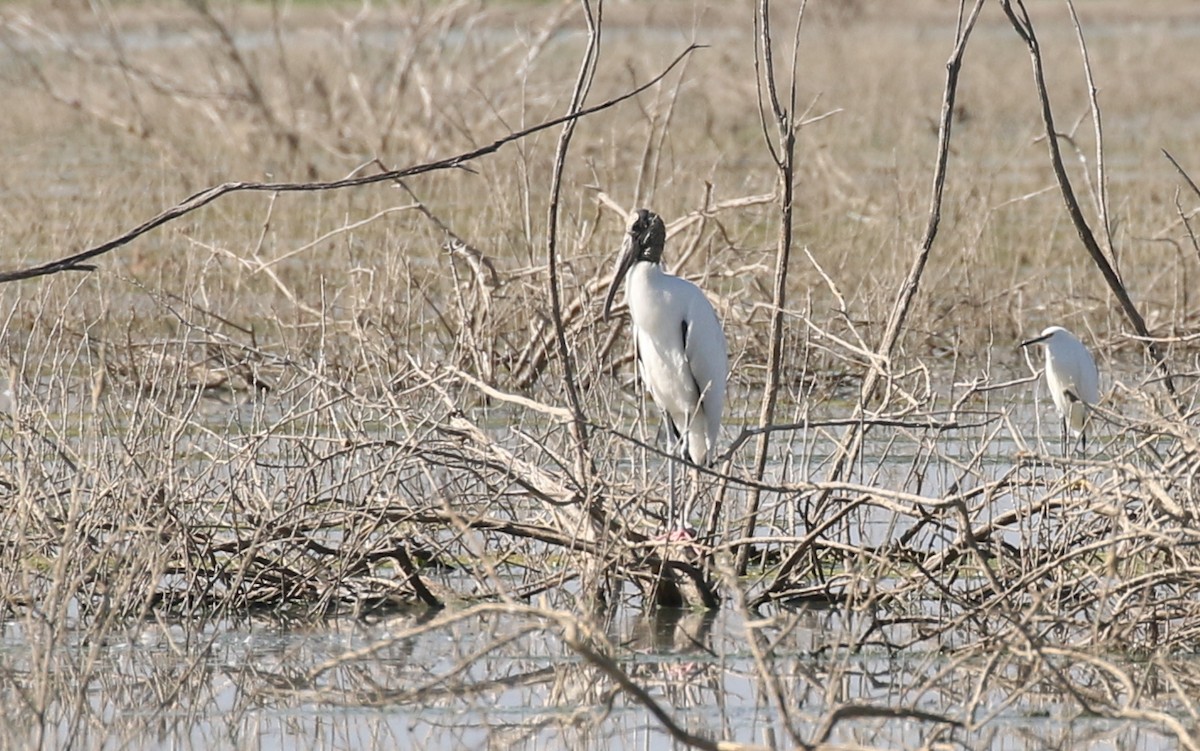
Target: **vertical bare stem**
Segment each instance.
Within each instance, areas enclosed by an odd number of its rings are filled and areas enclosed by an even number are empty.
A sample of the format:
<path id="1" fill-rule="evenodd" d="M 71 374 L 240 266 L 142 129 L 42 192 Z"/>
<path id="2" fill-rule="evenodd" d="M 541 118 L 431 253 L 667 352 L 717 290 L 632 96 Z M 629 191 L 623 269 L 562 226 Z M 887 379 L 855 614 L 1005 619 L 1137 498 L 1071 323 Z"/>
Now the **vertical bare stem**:
<path id="1" fill-rule="evenodd" d="M 1067 4 L 1077 36 L 1089 93 L 1089 102 L 1096 143 L 1096 206 L 1101 226 L 1102 234 L 1110 254 L 1116 259 L 1109 215 L 1107 180 L 1104 157 L 1104 146 L 1102 120 L 1098 100 L 1098 91 L 1095 84 L 1086 43 L 1073 0 L 1067 0 Z"/>
<path id="2" fill-rule="evenodd" d="M 947 72 L 939 130 L 938 147 L 932 184 L 930 209 L 925 233 L 909 273 L 897 297 L 877 352 L 885 361 L 889 360 L 898 341 L 912 303 L 919 289 L 922 276 L 938 231 L 948 160 L 958 79 L 967 42 L 985 0 L 976 0 L 969 14 L 964 15 L 965 4 L 964 0 L 960 4 L 956 43 L 953 51 L 946 65 Z M 830 480 L 840 479 L 857 456 L 861 444 L 863 425 L 859 423 L 848 429 L 840 444 L 838 453 L 830 472 Z M 883 369 L 873 367 L 866 373 L 854 415 L 861 417 L 866 405 L 875 395 Z M 804 545 L 795 549 L 784 562 L 770 590 L 782 585 L 806 552 Z M 823 493 L 821 504 L 826 500 Z"/>
<path id="3" fill-rule="evenodd" d="M 759 103 L 762 126 L 778 172 L 780 221 L 779 225 L 767 373 L 759 419 L 759 427 L 767 427 L 773 420 L 779 387 L 783 345 L 782 338 L 783 320 L 791 246 L 793 209 L 795 124 L 793 120 L 795 109 L 795 62 L 799 49 L 799 34 L 807 0 L 802 0 L 798 14 L 793 50 L 792 79 L 789 84 L 790 98 L 786 104 L 780 101 L 775 79 L 770 21 L 770 0 L 760 0 L 755 17 L 757 30 L 755 67 L 759 84 Z M 760 502 L 760 491 L 756 488 L 750 493 L 742 537 L 753 538 Z M 769 449 L 770 431 L 762 431 L 757 438 L 754 477 L 760 480 L 764 473 Z M 773 146 L 763 105 L 763 83 L 774 121 L 777 144 Z M 736 562 L 736 574 L 743 575 L 747 568 L 749 545 L 738 546 Z"/>
<path id="4" fill-rule="evenodd" d="M 1176 391 L 1166 359 L 1157 345 L 1152 339 L 1143 319 L 1116 272 L 1102 251 L 1082 212 L 1063 163 L 1045 81 L 1040 47 L 1027 11 L 1022 1 L 1017 0 L 1015 10 L 1012 0 L 1003 0 L 1002 6 L 1013 27 L 1029 48 L 1035 83 L 1039 99 L 1051 162 L 1066 208 L 1078 235 L 1088 253 L 1104 278 L 1106 283 L 1117 299 L 1125 316 L 1141 338 L 1163 376 L 1162 382 L 1171 398 L 1171 403 L 1177 410 Z"/>
<path id="5" fill-rule="evenodd" d="M 563 368 L 563 376 L 573 417 L 572 430 L 576 446 L 576 471 L 579 483 L 585 482 L 588 475 L 588 436 L 586 420 L 576 382 L 574 364 L 568 344 L 563 320 L 558 261 L 557 226 L 562 179 L 566 156 L 577 122 L 573 118 L 565 122 L 559 137 L 553 169 L 547 218 L 547 247 L 550 301 L 556 340 Z M 588 42 L 573 94 L 569 111 L 572 116 L 581 110 L 594 77 L 599 55 L 602 9 L 601 1 L 594 10 L 589 0 L 581 0 L 588 29 Z"/>
<path id="6" fill-rule="evenodd" d="M 187 0 L 187 4 L 197 12 L 219 38 L 225 48 L 230 61 L 241 76 L 246 87 L 246 92 L 250 102 L 259 113 L 272 136 L 286 145 L 291 156 L 296 154 L 300 144 L 299 135 L 292 129 L 280 121 L 270 104 L 259 82 L 258 78 L 251 70 L 228 27 L 214 15 L 207 0 Z"/>

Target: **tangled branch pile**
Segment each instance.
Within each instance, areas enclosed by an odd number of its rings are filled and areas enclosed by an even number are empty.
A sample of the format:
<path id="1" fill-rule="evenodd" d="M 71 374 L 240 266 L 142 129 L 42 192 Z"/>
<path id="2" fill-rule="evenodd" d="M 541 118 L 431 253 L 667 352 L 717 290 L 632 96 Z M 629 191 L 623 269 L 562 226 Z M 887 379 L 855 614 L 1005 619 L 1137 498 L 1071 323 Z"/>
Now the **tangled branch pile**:
<path id="1" fill-rule="evenodd" d="M 1104 655 L 1153 655 L 1171 705 L 1192 709 L 1196 681 L 1164 657 L 1200 647 L 1200 441 L 1196 436 L 1195 304 L 1185 277 L 1200 255 L 1190 224 L 1198 195 L 1133 189 L 1124 221 L 1110 219 L 1104 165 L 1030 159 L 1001 181 L 978 182 L 1010 117 L 1026 123 L 1012 150 L 1040 154 L 1041 111 L 1058 70 L 1023 103 L 954 95 L 975 22 L 1019 34 L 975 41 L 997 57 L 1041 53 L 1022 3 L 991 16 L 963 3 L 939 121 L 927 93 L 945 61 L 899 41 L 850 55 L 833 40 L 875 35 L 895 18 L 832 14 L 808 21 L 828 32 L 807 73 L 835 104 L 805 112 L 779 98 L 748 120 L 770 61 L 721 58 L 737 25 L 720 10 L 705 30 L 718 50 L 656 55 L 625 39 L 604 52 L 629 64 L 595 67 L 592 100 L 612 103 L 575 121 L 575 143 L 555 156 L 535 124 L 570 115 L 563 73 L 588 26 L 572 4 L 556 6 L 533 34 L 510 32 L 504 16 L 459 3 L 336 17 L 330 9 L 271 19 L 265 10 L 195 4 L 189 15 L 57 17 L 51 22 L 5 11 L 4 85 L 35 97 L 7 137 L 41 144 L 11 183 L 10 218 L 2 236 L 18 272 L 98 246 L 207 185 L 262 178 L 250 192 L 195 202 L 109 251 L 1 290 L 8 393 L 0 449 L 0 613 L 50 644 L 99 641 L 129 621 L 219 622 L 263 615 L 306 622 L 350 614 L 366 621 L 421 613 L 410 637 L 479 613 L 519 616 L 519 638 L 549 630 L 596 675 L 649 708 L 677 739 L 705 748 L 610 657 L 619 650 L 586 613 L 614 613 L 618 606 L 724 609 L 743 615 L 758 686 L 797 746 L 830 741 L 838 724 L 868 715 L 910 719 L 938 728 L 985 726 L 994 708 L 1047 684 L 1069 691 L 1084 712 L 1163 724 L 1185 744 L 1193 737 L 1171 714 L 1145 708 L 1138 680 Z M 662 540 L 668 462 L 636 381 L 626 323 L 602 324 L 597 310 L 625 210 L 651 201 L 670 223 L 671 259 L 711 294 L 733 345 L 728 450 L 714 470 L 689 470 L 701 536 L 695 545 Z M 845 621 L 814 653 L 949 654 L 970 688 L 942 683 L 950 668 L 877 705 L 842 702 L 807 717 L 794 710 L 817 683 L 778 680 L 775 648 L 811 608 L 834 608 Z M 1090 451 L 1061 453 L 1029 398 L 1035 381 L 1009 343 L 1067 317 L 1102 351 L 1111 389 L 1091 423 Z M 432 703 L 495 687 L 482 680 L 399 687 L 332 658 L 303 674 L 248 676 L 258 691 L 323 702 L 335 685 L 366 703 Z M 1137 237 L 1159 236 L 1179 249 L 1177 275 L 1129 262 L 1114 286 L 1083 254 L 1061 252 L 1079 226 L 1062 222 L 1060 196 L 1083 176 L 1097 187 L 1078 214 L 1104 259 Z M 879 82 L 878 53 L 932 74 L 895 91 L 877 85 L 870 100 L 839 88 Z M 1117 334 L 1131 318 L 1113 296 L 1145 315 L 1137 341 Z M 950 695 L 962 711 L 925 711 L 927 694 Z M 933 208 L 920 206 L 929 166 L 935 156 Z M 765 2 L 756 27 L 767 52 L 772 45 Z M 593 29 L 629 28 L 621 7 Z M 43 162 L 75 163 L 68 186 Z M 1075 27 L 1059 18 L 1050 37 L 1072 39 Z M 1171 394 L 1150 382 L 1173 364 Z M 544 218 L 548 185 L 566 198 Z M 992 67 L 1019 82 L 1017 64 Z M 611 706 L 613 692 L 579 703 Z"/>

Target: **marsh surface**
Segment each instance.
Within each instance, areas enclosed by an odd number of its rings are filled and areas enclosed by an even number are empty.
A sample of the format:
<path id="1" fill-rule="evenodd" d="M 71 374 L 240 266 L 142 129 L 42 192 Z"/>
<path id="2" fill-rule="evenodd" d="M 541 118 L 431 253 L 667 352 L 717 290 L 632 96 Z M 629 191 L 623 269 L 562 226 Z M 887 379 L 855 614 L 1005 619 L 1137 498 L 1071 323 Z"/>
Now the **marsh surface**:
<path id="1" fill-rule="evenodd" d="M 761 121 L 753 10 L 733 4 L 608 3 L 589 104 L 619 96 L 657 75 L 694 40 L 705 45 L 638 97 L 580 120 L 562 166 L 554 256 L 547 218 L 559 128 L 544 130 L 456 168 L 333 191 L 328 181 L 459 155 L 566 112 L 588 37 L 578 4 L 373 3 L 1 4 L 0 240 L 7 268 L 26 267 L 100 245 L 215 184 L 262 180 L 289 186 L 222 195 L 73 270 L 0 286 L 0 717 L 0 748 L 711 748 L 714 740 L 771 747 L 1196 748 L 1200 697 L 1200 445 L 1197 441 L 1197 195 L 1161 151 L 1196 173 L 1199 6 L 1177 0 L 1077 2 L 1105 125 L 1102 169 L 1078 39 L 1066 3 L 1030 0 L 1068 179 L 1174 376 L 1172 397 L 1065 213 L 1025 45 L 997 2 L 986 3 L 963 59 L 937 234 L 925 265 L 914 265 L 927 223 L 946 68 L 957 24 L 954 3 L 811 2 L 797 57 L 795 198 L 788 273 L 776 306 L 781 184 L 771 151 L 774 123 Z M 733 366 L 722 463 L 701 476 L 692 523 L 705 537 L 698 552 L 660 541 L 668 481 L 652 409 L 637 383 L 625 315 L 603 322 L 599 309 L 628 208 L 651 206 L 668 221 L 667 262 L 706 289 L 727 329 Z M 1056 420 L 1016 343 L 1053 322 L 1071 327 L 1099 356 L 1105 393 L 1086 453 L 1061 451 Z M 788 60 L 799 4 L 775 3 L 776 61 Z M 883 340 L 913 270 L 921 277 L 891 346 Z M 778 396 L 767 442 L 756 433 L 766 392 Z M 689 608 L 654 608 L 675 595 Z M 780 363 L 767 366 L 778 329 Z"/>

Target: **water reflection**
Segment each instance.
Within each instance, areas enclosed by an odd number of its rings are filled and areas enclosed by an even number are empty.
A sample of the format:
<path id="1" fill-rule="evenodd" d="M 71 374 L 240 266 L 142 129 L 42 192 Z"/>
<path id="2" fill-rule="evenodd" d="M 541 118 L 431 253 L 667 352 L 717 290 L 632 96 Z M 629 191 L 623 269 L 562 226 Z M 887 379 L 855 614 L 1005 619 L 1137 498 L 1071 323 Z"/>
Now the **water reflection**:
<path id="1" fill-rule="evenodd" d="M 275 623 L 147 624 L 101 646 L 80 643 L 41 652 L 21 629 L 9 628 L 0 647 L 9 724 L 2 734 L 6 748 L 39 742 L 50 747 L 116 745 L 131 747 L 245 747 L 331 748 L 388 746 L 445 749 L 514 746 L 521 748 L 668 748 L 671 744 L 659 722 L 592 664 L 573 653 L 546 620 L 492 612 L 463 619 L 416 613 L 373 623 L 340 620 L 298 627 Z M 967 723 L 986 720 L 983 730 L 958 730 L 909 717 L 849 719 L 834 726 L 829 741 L 881 747 L 919 746 L 933 738 L 1014 748 L 1105 743 L 1148 750 L 1166 746 L 1165 737 L 1148 725 L 1080 716 L 1069 693 L 1020 656 L 994 657 L 992 667 L 936 650 L 889 651 L 865 634 L 864 619 L 841 610 L 807 608 L 793 612 L 782 610 L 759 619 L 765 663 L 754 657 L 746 621 L 733 611 L 619 611 L 609 625 L 612 654 L 623 670 L 690 733 L 742 742 L 790 745 L 791 731 L 806 739 L 819 732 L 831 707 L 858 704 L 939 713 Z M 15 711 L 38 696 L 49 697 L 42 714 Z M 845 649 L 847 634 L 862 635 L 857 649 Z M 1095 680 L 1080 666 L 1079 684 Z"/>

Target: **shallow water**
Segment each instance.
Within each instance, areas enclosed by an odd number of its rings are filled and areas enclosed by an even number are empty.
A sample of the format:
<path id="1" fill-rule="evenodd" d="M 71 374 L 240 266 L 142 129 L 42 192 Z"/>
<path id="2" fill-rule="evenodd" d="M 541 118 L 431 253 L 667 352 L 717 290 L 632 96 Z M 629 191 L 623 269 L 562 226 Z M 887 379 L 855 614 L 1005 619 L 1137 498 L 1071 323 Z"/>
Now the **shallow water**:
<path id="1" fill-rule="evenodd" d="M 45 690 L 52 696 L 43 725 L 32 715 L 14 718 L 5 737 L 33 743 L 44 727 L 46 747 L 117 745 L 130 748 L 352 748 L 383 746 L 441 749 L 514 748 L 644 749 L 674 747 L 670 735 L 648 710 L 562 642 L 557 625 L 525 614 L 488 613 L 449 621 L 466 606 L 459 603 L 443 613 L 417 611 L 373 623 L 347 618 L 295 625 L 273 620 L 135 624 L 95 645 L 77 633 L 61 644 L 47 644 L 35 628 L 37 615 L 7 621 L 0 636 L 1 690 L 9 695 Z M 1047 686 L 1031 692 L 1006 679 L 984 690 L 971 718 L 962 714 L 963 704 L 978 690 L 979 662 L 955 663 L 954 651 L 974 637 L 949 631 L 936 639 L 921 639 L 901 618 L 879 630 L 872 614 L 835 607 L 795 611 L 767 608 L 764 615 L 782 618 L 763 632 L 775 641 L 769 672 L 796 702 L 787 710 L 800 737 L 812 738 L 832 708 L 854 702 L 927 711 L 961 721 L 987 719 L 981 730 L 951 732 L 945 737 L 969 746 L 1008 748 L 1072 747 L 1093 743 L 1140 749 L 1170 748 L 1173 742 L 1157 725 L 1085 715 L 1064 690 Z M 646 613 L 631 588 L 613 613 L 598 620 L 619 666 L 689 731 L 702 736 L 784 747 L 792 745 L 748 645 L 744 620 L 732 605 L 714 613 L 666 611 Z M 923 456 L 920 441 L 882 430 L 871 432 L 851 478 L 855 482 L 942 498 L 965 475 L 974 484 L 994 481 L 1011 468 L 1018 440 L 980 427 L 940 436 L 934 453 Z M 935 724 L 918 720 L 861 718 L 839 722 L 829 740 L 888 748 L 917 747 L 931 740 Z M 203 400 L 191 418 L 221 441 L 240 441 L 287 412 L 236 400 Z M 1006 413 L 1021 440 L 1032 442 L 1041 434 L 1052 454 L 1057 448 L 1048 400 L 1026 387 L 996 396 L 989 409 Z M 840 428 L 800 434 L 767 473 L 782 481 L 819 480 Z M 915 517 L 864 504 L 832 536 L 853 546 L 876 547 L 896 539 L 915 524 Z M 1009 544 L 1060 532 L 1061 520 L 1042 517 L 999 530 Z M 903 615 L 944 624 L 962 613 L 949 604 L 920 601 L 904 605 Z M 1013 509 L 1022 499 L 1001 493 L 976 509 L 973 524 Z M 791 509 L 781 507 L 760 534 L 803 534 L 804 526 L 790 527 Z M 455 571 L 424 574 L 456 592 L 473 592 L 474 580 Z M 483 425 L 502 442 L 510 428 L 503 409 L 494 409 Z M 935 551 L 953 542 L 945 530 L 934 530 L 911 545 Z M 260 468 L 260 477 L 287 483 L 286 471 Z M 441 619 L 447 622 L 407 638 L 396 636 Z M 912 467 L 925 461 L 921 486 L 913 488 Z M 1146 667 L 1114 657 L 1123 669 L 1136 673 Z M 666 472 L 653 455 L 646 463 L 652 475 Z M 1105 429 L 1097 425 L 1095 450 L 1104 451 Z M 219 479 L 237 469 L 216 467 L 209 476 Z M 311 671 L 333 659 L 339 662 L 316 675 Z"/>
<path id="2" fill-rule="evenodd" d="M 398 617 L 374 624 L 340 621 L 293 629 L 272 623 L 210 624 L 196 632 L 183 625 L 146 625 L 97 650 L 96 680 L 77 686 L 65 675 L 58 685 L 62 699 L 48 711 L 48 747 L 121 744 L 131 748 L 457 748 L 672 748 L 672 742 L 645 708 L 611 690 L 596 670 L 563 647 L 550 628 L 505 641 L 531 624 L 528 618 L 492 613 L 390 643 L 390 639 L 426 616 Z M 621 667 L 692 733 L 751 743 L 788 743 L 746 648 L 742 620 L 734 613 L 662 613 L 657 618 L 622 609 L 607 627 Z M 811 737 L 827 706 L 856 701 L 926 710 L 965 720 L 957 710 L 974 688 L 970 666 L 958 671 L 947 656 L 917 649 L 901 655 L 870 647 L 852 655 L 825 649 L 852 624 L 838 611 L 807 611 L 778 645 L 772 669 L 775 678 L 802 702 L 788 709 L 802 737 Z M 984 741 L 993 748 L 1075 747 L 1097 741 L 1121 748 L 1154 749 L 1173 747 L 1153 726 L 1078 715 L 1060 696 L 1034 691 L 1010 705 L 1002 680 L 977 708 L 977 716 L 997 711 L 982 733 L 958 732 L 948 736 L 971 747 Z M 839 723 L 829 740 L 890 748 L 915 747 L 930 739 L 931 723 L 861 719 Z M 28 645 L 10 631 L 0 643 L 7 670 L 22 671 Z M 72 691 L 82 691 L 92 720 L 76 727 L 66 720 Z M 81 665 L 84 647 L 60 649 L 53 658 L 64 670 Z M 304 675 L 311 667 L 335 657 L 345 661 L 312 681 Z M 375 645 L 370 656 L 345 658 L 348 653 Z M 15 721 L 28 727 L 32 734 L 36 722 L 30 716 Z"/>

